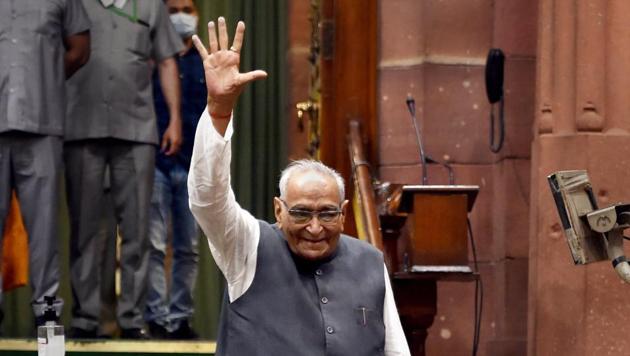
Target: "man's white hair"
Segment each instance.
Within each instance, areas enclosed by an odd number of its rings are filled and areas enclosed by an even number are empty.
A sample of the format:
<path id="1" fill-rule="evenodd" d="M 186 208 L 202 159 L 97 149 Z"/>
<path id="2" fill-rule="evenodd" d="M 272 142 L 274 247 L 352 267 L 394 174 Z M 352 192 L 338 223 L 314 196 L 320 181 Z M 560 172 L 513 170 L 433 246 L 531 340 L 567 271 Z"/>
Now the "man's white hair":
<path id="1" fill-rule="evenodd" d="M 323 164 L 322 162 L 310 159 L 303 159 L 301 160 L 293 161 L 282 171 L 280 180 L 279 182 L 280 198 L 285 199 L 289 179 L 290 179 L 293 173 L 310 171 L 320 173 L 320 174 L 334 178 L 337 184 L 339 192 L 340 201 L 345 200 L 345 186 L 344 181 L 340 174 L 335 170 Z"/>

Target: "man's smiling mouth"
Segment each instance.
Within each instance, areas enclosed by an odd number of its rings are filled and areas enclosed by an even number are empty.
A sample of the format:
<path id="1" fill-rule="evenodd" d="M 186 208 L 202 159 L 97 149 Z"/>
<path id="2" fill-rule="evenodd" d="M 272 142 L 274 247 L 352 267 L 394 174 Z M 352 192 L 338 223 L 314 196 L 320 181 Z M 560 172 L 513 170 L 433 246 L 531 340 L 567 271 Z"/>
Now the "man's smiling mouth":
<path id="1" fill-rule="evenodd" d="M 326 238 L 314 239 L 302 238 L 301 240 L 305 242 L 305 243 L 312 244 L 319 244 L 323 242 L 326 242 L 327 240 Z"/>

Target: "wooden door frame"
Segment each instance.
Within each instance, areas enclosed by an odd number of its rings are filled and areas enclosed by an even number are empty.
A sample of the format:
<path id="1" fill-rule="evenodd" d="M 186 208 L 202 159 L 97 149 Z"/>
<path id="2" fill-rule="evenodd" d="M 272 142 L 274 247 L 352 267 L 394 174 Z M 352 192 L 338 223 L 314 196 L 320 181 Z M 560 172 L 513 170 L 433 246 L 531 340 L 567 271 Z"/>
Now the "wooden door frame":
<path id="1" fill-rule="evenodd" d="M 377 173 L 378 163 L 378 128 L 376 92 L 377 78 L 377 0 L 348 1 L 322 0 L 320 31 L 321 40 L 320 67 L 321 89 L 320 118 L 321 135 L 320 156 L 321 161 L 339 171 L 347 183 L 347 197 L 351 197 L 354 189 L 351 179 L 351 167 L 348 150 L 347 138 L 349 121 L 353 119 L 360 122 L 365 144 L 365 152 L 373 173 Z M 356 228 L 351 208 L 346 218 L 345 232 L 356 236 Z"/>

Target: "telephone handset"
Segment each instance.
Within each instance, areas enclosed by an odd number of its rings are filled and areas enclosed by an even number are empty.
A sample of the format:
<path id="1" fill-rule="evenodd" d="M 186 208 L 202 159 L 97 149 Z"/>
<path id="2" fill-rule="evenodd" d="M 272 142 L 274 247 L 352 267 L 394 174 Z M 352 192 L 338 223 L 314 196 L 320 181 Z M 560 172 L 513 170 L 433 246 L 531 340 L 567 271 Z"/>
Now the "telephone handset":
<path id="1" fill-rule="evenodd" d="M 489 101 L 492 104 L 499 102 L 499 117 L 498 128 L 495 129 L 494 105 L 491 109 L 490 116 L 490 148 L 492 152 L 497 153 L 500 151 L 503 145 L 505 133 L 504 112 L 504 97 L 503 89 L 505 56 L 502 50 L 497 48 L 491 48 L 488 53 L 485 70 L 486 93 Z M 495 143 L 495 133 L 498 129 L 498 141 Z"/>

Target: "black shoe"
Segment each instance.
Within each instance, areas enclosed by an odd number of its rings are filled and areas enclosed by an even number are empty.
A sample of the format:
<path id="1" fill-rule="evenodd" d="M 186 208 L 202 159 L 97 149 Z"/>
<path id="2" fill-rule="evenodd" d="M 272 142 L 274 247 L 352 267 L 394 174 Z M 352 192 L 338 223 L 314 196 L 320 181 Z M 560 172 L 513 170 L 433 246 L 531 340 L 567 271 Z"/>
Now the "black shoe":
<path id="1" fill-rule="evenodd" d="M 98 336 L 97 329 L 89 330 L 84 329 L 76 327 L 72 327 L 69 331 L 68 334 L 68 338 L 71 339 L 94 339 L 98 338 Z"/>
<path id="2" fill-rule="evenodd" d="M 128 329 L 121 329 L 121 333 L 120 336 L 123 340 L 124 339 L 149 340 L 151 338 L 150 336 L 144 329 L 140 328 L 132 328 Z"/>
<path id="3" fill-rule="evenodd" d="M 148 325 L 149 331 L 151 338 L 158 339 L 167 339 L 169 338 L 169 334 L 166 328 L 163 326 L 155 322 L 151 321 L 147 323 Z"/>
<path id="4" fill-rule="evenodd" d="M 182 321 L 177 329 L 169 333 L 169 338 L 176 340 L 194 340 L 199 338 L 199 335 L 195 331 L 195 330 L 190 327 L 188 321 Z"/>

